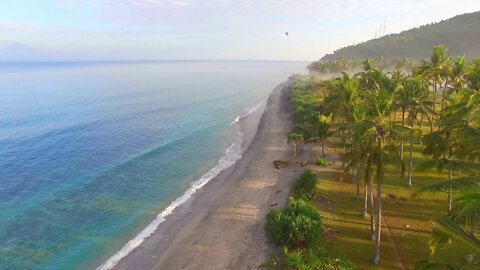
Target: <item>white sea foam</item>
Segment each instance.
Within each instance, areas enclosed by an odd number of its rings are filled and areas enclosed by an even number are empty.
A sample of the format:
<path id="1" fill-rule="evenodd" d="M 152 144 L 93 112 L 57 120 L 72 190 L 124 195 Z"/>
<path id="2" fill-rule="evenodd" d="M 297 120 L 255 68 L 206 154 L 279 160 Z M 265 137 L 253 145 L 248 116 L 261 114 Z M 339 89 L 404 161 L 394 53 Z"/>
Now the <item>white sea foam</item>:
<path id="1" fill-rule="evenodd" d="M 120 260 L 128 255 L 132 251 L 141 245 L 144 240 L 155 232 L 159 225 L 163 223 L 168 215 L 172 214 L 177 207 L 185 203 L 197 190 L 201 188 L 222 171 L 236 163 L 242 156 L 242 139 L 241 133 L 237 131 L 237 135 L 233 142 L 218 162 L 218 164 L 203 175 L 197 180 L 191 183 L 189 188 L 179 197 L 172 202 L 167 208 L 157 215 L 157 216 L 153 221 L 138 234 L 121 248 L 118 252 L 97 268 L 97 270 L 108 270 L 116 266 Z M 257 106 L 247 109 L 245 114 L 241 115 L 240 119 L 245 117 L 254 112 L 262 106 L 261 102 Z"/>
<path id="2" fill-rule="evenodd" d="M 236 123 L 243 118 L 244 118 L 258 110 L 263 104 L 263 102 L 259 102 L 258 104 L 253 107 L 246 108 L 244 111 L 244 113 L 239 116 L 236 117 L 235 120 L 230 123 L 230 126 Z"/>

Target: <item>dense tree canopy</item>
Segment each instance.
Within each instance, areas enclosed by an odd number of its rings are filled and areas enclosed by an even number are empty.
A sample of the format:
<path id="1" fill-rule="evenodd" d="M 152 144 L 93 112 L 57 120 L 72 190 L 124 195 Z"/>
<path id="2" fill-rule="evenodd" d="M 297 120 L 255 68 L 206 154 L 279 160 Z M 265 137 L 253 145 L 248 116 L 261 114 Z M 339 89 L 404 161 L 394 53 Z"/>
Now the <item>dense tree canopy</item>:
<path id="1" fill-rule="evenodd" d="M 294 135 L 306 143 L 311 139 L 322 142 L 334 133 L 336 146 L 342 149 L 343 167 L 352 173 L 357 186 L 357 198 L 359 198 L 359 186 L 362 182 L 365 186 L 364 215 L 368 213 L 367 208 L 370 204 L 372 236 L 375 243 L 373 262 L 379 265 L 382 221 L 382 186 L 386 166 L 393 165 L 399 168 L 398 179 L 411 187 L 415 182 L 411 171 L 434 169 L 448 172 L 448 176 L 443 181 L 421 188 L 415 195 L 425 192 L 443 192 L 449 195 L 445 207 L 447 215 L 436 222 L 432 243 L 432 255 L 430 259 L 418 263 L 417 269 L 478 269 L 480 265 L 480 244 L 478 228 L 480 221 L 480 147 L 480 60 L 467 61 L 462 56 L 453 58 L 445 46 L 434 46 L 430 60 L 419 63 L 406 72 L 396 69 L 385 73 L 382 61 L 368 60 L 360 64 L 341 60 L 328 64 L 314 62 L 309 68 L 318 72 L 324 67 L 326 72 L 342 74 L 336 78 L 318 81 L 317 76 L 296 76 L 292 84 L 291 99 L 294 112 L 295 129 L 288 139 Z M 412 162 L 414 145 L 418 145 L 427 160 L 414 169 Z M 345 73 L 352 67 L 363 66 L 362 70 L 352 75 Z M 372 182 L 376 185 L 376 197 L 374 206 Z M 409 156 L 404 155 L 404 148 L 408 148 Z M 403 179 L 408 167 L 408 179 Z M 428 122 L 429 126 L 423 127 L 424 121 Z M 446 253 L 450 260 L 445 260 Z"/>
<path id="2" fill-rule="evenodd" d="M 475 13 L 463 14 L 441 22 L 432 24 L 426 25 L 396 34 L 392 34 L 355 45 L 339 49 L 332 54 L 328 54 L 320 60 L 324 62 L 333 61 L 340 59 L 359 60 L 370 58 L 382 57 L 388 60 L 399 59 L 413 59 L 418 60 L 425 59 L 429 54 L 431 47 L 438 44 L 444 44 L 450 48 L 450 53 L 455 56 L 465 55 L 471 59 L 480 57 L 480 51 L 478 45 L 480 42 L 480 11 Z"/>

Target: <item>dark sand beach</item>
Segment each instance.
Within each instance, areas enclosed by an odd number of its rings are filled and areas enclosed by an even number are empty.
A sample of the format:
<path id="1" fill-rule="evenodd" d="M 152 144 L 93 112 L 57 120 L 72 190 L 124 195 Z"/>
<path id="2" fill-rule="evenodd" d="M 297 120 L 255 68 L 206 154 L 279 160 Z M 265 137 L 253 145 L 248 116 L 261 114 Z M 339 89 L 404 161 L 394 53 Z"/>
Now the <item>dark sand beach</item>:
<path id="1" fill-rule="evenodd" d="M 286 135 L 290 129 L 291 121 L 288 106 L 288 81 L 276 87 L 271 94 L 258 124 L 258 130 L 240 160 L 230 168 L 222 172 L 192 197 L 188 202 L 176 209 L 159 228 L 136 249 L 118 263 L 114 269 L 256 269 L 267 259 L 270 249 L 266 241 L 263 227 L 265 214 L 272 207 L 279 207 L 286 202 L 295 169 L 276 170 L 273 166 L 273 160 L 287 157 L 291 153 L 286 140 Z"/>

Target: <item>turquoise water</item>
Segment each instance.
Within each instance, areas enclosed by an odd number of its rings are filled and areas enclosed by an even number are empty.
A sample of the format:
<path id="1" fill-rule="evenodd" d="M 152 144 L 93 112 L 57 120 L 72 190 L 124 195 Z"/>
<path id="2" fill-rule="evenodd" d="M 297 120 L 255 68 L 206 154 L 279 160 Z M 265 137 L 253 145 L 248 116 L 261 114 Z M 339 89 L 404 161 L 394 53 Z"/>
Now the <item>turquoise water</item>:
<path id="1" fill-rule="evenodd" d="M 171 62 L 30 63 L 0 63 L 0 269 L 81 269 L 109 258 L 140 232 L 168 206 L 191 187 L 190 183 L 207 180 L 214 173 L 235 161 L 239 154 L 235 144 L 239 138 L 232 123 L 238 116 L 248 114 L 261 106 L 275 85 L 285 80 L 290 74 L 303 71 L 306 63 L 278 62 Z"/>

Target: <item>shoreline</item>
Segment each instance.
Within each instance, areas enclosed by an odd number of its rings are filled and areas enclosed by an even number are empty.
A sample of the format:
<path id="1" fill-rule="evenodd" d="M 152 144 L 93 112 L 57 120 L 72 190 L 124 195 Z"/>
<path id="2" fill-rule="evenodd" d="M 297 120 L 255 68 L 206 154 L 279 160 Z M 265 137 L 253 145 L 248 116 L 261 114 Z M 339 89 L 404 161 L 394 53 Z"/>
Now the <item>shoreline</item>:
<path id="1" fill-rule="evenodd" d="M 286 134 L 290 129 L 290 114 L 288 110 L 288 81 L 276 86 L 270 95 L 255 132 L 242 156 L 236 163 L 221 172 L 209 181 L 207 185 L 195 192 L 189 200 L 177 207 L 173 213 L 148 237 L 135 249 L 130 252 L 115 265 L 113 269 L 221 269 L 229 268 L 242 269 L 256 268 L 266 260 L 270 249 L 267 245 L 263 230 L 264 217 L 271 205 L 283 205 L 287 198 L 290 185 L 287 175 L 295 172 L 284 170 L 281 175 L 272 165 L 273 160 L 283 158 L 288 154 L 289 148 L 286 141 Z"/>

